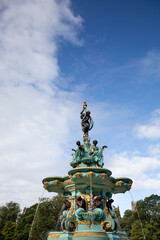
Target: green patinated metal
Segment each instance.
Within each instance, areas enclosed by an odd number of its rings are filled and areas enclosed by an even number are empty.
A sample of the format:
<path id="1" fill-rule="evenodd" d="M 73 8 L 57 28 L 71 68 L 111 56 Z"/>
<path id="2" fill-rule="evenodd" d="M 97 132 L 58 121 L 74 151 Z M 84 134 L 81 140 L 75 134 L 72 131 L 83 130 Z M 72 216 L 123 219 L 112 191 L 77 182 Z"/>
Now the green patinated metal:
<path id="1" fill-rule="evenodd" d="M 113 194 L 124 193 L 130 189 L 132 184 L 132 180 L 128 178 L 115 178 L 111 176 L 112 172 L 110 170 L 103 168 L 103 150 L 108 146 L 98 147 L 98 141 L 95 139 L 91 145 L 88 132 L 93 128 L 93 121 L 87 108 L 87 104 L 85 102 L 81 114 L 81 119 L 82 131 L 84 132 L 82 145 L 79 140 L 76 144 L 79 147 L 75 150 L 73 149 L 74 153 L 70 164 L 72 168 L 65 177 L 60 177 L 56 176 L 43 179 L 44 188 L 48 191 L 51 192 L 63 193 L 64 201 L 63 212 L 61 218 L 61 224 L 62 232 L 50 232 L 48 236 L 48 240 L 60 239 L 77 240 L 89 240 L 93 239 L 98 240 L 105 240 L 128 239 L 126 233 L 119 231 L 119 227 L 115 217 L 115 213 L 111 204 L 113 201 L 111 198 Z"/>

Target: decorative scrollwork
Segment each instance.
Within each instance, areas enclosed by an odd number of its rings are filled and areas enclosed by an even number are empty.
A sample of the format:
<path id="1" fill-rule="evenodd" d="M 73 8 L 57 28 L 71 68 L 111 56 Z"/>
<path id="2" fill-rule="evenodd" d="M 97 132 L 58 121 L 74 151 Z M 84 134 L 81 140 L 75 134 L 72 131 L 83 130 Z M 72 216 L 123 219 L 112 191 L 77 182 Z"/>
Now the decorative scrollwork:
<path id="1" fill-rule="evenodd" d="M 72 197 L 68 200 L 71 202 L 71 206 L 69 211 L 69 215 L 68 213 L 67 218 L 69 218 L 74 214 L 75 210 L 75 206 L 74 201 L 75 201 L 75 197 Z"/>
<path id="2" fill-rule="evenodd" d="M 82 179 L 83 177 L 82 173 L 81 172 L 77 172 L 75 175 L 76 178 L 78 179 Z"/>
<path id="3" fill-rule="evenodd" d="M 96 224 L 94 225 L 101 224 L 97 221 L 85 220 L 81 220 L 83 221 L 79 221 L 79 224 L 83 224 L 86 225 L 91 226 L 91 224 Z"/>
<path id="4" fill-rule="evenodd" d="M 53 183 L 53 185 L 58 186 L 59 186 L 63 184 L 58 180 L 54 180 Z"/>
<path id="5" fill-rule="evenodd" d="M 121 187 L 125 184 L 124 183 L 123 181 L 118 181 L 116 184 L 116 186 Z"/>
<path id="6" fill-rule="evenodd" d="M 112 228 L 112 222 L 110 221 L 103 221 L 101 224 L 101 229 L 104 231 L 112 231 L 111 226 Z"/>
<path id="7" fill-rule="evenodd" d="M 87 173 L 87 177 L 90 178 L 90 179 L 95 177 L 95 173 L 91 171 Z"/>
<path id="8" fill-rule="evenodd" d="M 68 231 L 75 231 L 77 229 L 77 225 L 78 225 L 77 221 L 68 221 Z"/>
<path id="9" fill-rule="evenodd" d="M 107 174 L 103 173 L 102 172 L 99 176 L 99 178 L 103 180 L 106 179 Z"/>

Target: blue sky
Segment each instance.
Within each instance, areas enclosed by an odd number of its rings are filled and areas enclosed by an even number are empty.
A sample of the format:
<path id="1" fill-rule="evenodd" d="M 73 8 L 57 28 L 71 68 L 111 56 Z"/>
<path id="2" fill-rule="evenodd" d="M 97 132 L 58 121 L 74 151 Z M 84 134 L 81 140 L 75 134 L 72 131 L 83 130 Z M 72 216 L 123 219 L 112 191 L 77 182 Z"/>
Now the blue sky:
<path id="1" fill-rule="evenodd" d="M 73 84 L 80 83 L 87 83 L 90 87 L 89 93 L 87 97 L 93 100 L 104 101 L 109 101 L 138 109 L 137 104 L 140 109 L 138 110 L 145 113 L 151 111 L 158 107 L 159 90 L 155 87 L 159 84 L 159 77 L 153 72 L 154 62 L 159 55 L 159 44 L 160 40 L 159 27 L 159 20 L 160 22 L 159 11 L 160 3 L 157 1 L 94 1 L 72 1 L 72 7 L 75 13 L 80 15 L 84 20 L 80 37 L 83 41 L 83 45 L 78 48 L 64 43 L 59 54 L 59 62 L 62 72 L 68 76 L 73 77 Z M 149 66 L 151 68 L 149 72 L 146 71 L 145 60 L 152 61 Z"/>
<path id="2" fill-rule="evenodd" d="M 1 163 L 0 178 L 1 183 L 0 190 L 1 197 L 0 206 L 11 200 L 20 202 L 22 207 L 29 206 L 37 201 L 43 190 L 40 182 L 44 177 L 57 175 L 64 176 L 70 168 L 71 154 L 77 140 L 82 140 L 79 113 L 82 109 L 83 101 L 87 101 L 88 107 L 92 114 L 95 124 L 93 129 L 90 133 L 91 140 L 97 139 L 100 145 L 108 144 L 108 149 L 104 153 L 104 159 L 105 167 L 111 170 L 114 177 L 128 177 L 133 179 L 134 183 L 132 191 L 135 200 L 139 200 L 153 193 L 159 194 L 160 184 L 160 68 L 160 1 L 150 1 L 87 0 L 61 1 L 28 0 L 21 1 L 17 0 L 9 1 L 2 0 L 0 4 L 0 58 L 0 131 L 2 140 L 0 144 L 0 159 Z M 116 206 L 120 204 L 121 212 L 130 207 L 131 196 L 127 193 L 114 196 Z M 45 197 L 52 197 L 46 191 Z"/>

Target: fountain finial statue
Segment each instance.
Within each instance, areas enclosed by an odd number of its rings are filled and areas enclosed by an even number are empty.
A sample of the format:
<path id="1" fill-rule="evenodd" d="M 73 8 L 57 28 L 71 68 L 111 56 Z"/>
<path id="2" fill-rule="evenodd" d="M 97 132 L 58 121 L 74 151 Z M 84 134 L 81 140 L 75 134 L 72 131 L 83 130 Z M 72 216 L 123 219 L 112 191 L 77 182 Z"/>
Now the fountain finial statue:
<path id="1" fill-rule="evenodd" d="M 82 119 L 81 121 L 82 131 L 84 132 L 84 136 L 88 136 L 88 133 L 92 128 L 94 124 L 93 120 L 90 115 L 90 111 L 87 111 L 87 104 L 88 103 L 84 102 L 83 107 L 83 109 L 80 114 L 80 118 Z"/>

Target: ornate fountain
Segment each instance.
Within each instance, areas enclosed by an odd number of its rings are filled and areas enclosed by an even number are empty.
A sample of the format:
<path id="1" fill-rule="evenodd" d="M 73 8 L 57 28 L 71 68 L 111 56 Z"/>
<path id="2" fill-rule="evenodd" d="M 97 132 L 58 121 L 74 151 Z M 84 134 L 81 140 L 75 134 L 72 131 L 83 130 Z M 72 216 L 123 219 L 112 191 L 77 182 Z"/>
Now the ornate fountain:
<path id="1" fill-rule="evenodd" d="M 131 189 L 132 180 L 128 178 L 115 178 L 111 176 L 112 172 L 110 170 L 103 168 L 103 150 L 108 146 L 97 146 L 99 142 L 95 139 L 91 145 L 88 132 L 93 128 L 93 121 L 90 115 L 90 111 L 87 111 L 87 105 L 84 101 L 82 113 L 80 113 L 82 130 L 84 132 L 83 139 L 83 145 L 77 140 L 77 149 L 72 149 L 74 152 L 72 156 L 72 160 L 70 164 L 72 168 L 65 177 L 48 177 L 43 180 L 44 188 L 49 192 L 63 193 L 64 198 L 63 203 L 63 211 L 61 217 L 61 224 L 62 232 L 50 232 L 48 236 L 48 240 L 62 239 L 69 240 L 92 240 L 90 239 L 101 240 L 129 239 L 128 238 L 125 232 L 120 232 L 115 213 L 112 207 L 112 194 L 123 193 Z"/>

